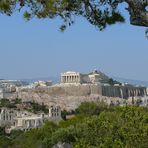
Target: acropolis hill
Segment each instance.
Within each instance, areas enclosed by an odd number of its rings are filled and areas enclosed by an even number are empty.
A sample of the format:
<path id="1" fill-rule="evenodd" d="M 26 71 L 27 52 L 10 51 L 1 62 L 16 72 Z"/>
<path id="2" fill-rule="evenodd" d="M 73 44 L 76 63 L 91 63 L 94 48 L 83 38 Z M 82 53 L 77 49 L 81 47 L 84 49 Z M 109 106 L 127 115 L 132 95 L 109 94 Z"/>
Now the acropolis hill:
<path id="1" fill-rule="evenodd" d="M 50 104 L 56 104 L 60 105 L 62 109 L 64 109 L 71 110 L 77 108 L 80 103 L 86 101 L 103 101 L 108 103 L 109 104 L 115 104 L 113 105 L 120 104 L 134 104 L 138 102 L 145 103 L 147 102 L 147 94 L 146 87 L 139 86 L 135 86 L 128 84 L 122 84 L 119 82 L 113 80 L 100 71 L 94 70 L 94 71 L 88 74 L 82 74 L 78 72 L 66 72 L 61 74 L 61 83 L 52 85 L 53 84 L 49 81 L 47 82 L 39 81 L 29 85 L 17 87 L 12 87 L 4 88 L 1 90 L 0 97 L 2 98 L 6 98 L 11 99 L 20 98 L 24 101 L 33 101 L 33 100 L 39 103 Z"/>

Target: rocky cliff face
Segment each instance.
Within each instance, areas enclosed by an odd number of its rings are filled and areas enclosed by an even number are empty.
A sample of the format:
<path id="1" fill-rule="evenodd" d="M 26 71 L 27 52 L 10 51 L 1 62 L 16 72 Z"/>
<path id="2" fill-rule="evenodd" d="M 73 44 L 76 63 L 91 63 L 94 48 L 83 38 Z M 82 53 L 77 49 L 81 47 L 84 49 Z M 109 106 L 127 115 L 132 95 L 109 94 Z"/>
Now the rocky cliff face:
<path id="1" fill-rule="evenodd" d="M 101 92 L 101 85 L 97 84 L 58 84 L 60 85 L 56 85 L 49 87 L 39 87 L 33 90 L 34 92 L 41 93 L 45 93 L 50 95 L 51 96 L 56 96 L 54 95 L 58 96 L 60 95 L 63 96 L 89 96 L 91 94 L 101 94 L 102 90 Z"/>
<path id="2" fill-rule="evenodd" d="M 60 105 L 62 109 L 66 109 L 69 110 L 77 108 L 80 104 L 81 102 L 88 101 L 95 101 L 100 100 L 101 96 L 101 86 L 96 84 L 91 84 L 79 85 L 81 84 L 73 85 L 67 84 L 65 85 L 56 85 L 48 87 L 38 87 L 34 89 L 24 89 L 14 93 L 4 93 L 4 98 L 13 99 L 17 98 L 21 98 L 24 101 L 33 101 L 33 100 L 39 103 L 50 104 L 58 104 Z"/>
<path id="3" fill-rule="evenodd" d="M 10 93 L 6 93 L 4 94 L 4 98 L 13 99 L 17 98 L 21 98 L 24 101 L 33 101 L 33 100 L 39 103 L 43 103 L 48 105 L 51 104 L 56 104 L 60 105 L 62 109 L 71 110 L 73 110 L 78 107 L 81 103 L 81 102 L 88 101 L 99 101 L 103 100 L 103 101 L 108 103 L 109 104 L 113 103 L 114 104 L 123 104 L 126 102 L 128 102 L 128 104 L 132 103 L 132 96 L 127 97 L 130 99 L 124 99 L 122 98 L 120 89 L 114 89 L 114 87 L 102 87 L 101 85 L 97 84 L 67 84 L 63 85 L 59 84 L 60 85 L 55 85 L 47 87 L 39 87 L 32 89 L 27 89 L 19 90 L 18 92 Z M 129 90 L 128 94 L 132 93 Z"/>
<path id="4" fill-rule="evenodd" d="M 69 85 L 65 84 L 67 85 L 59 85 L 48 87 L 39 87 L 35 89 L 18 92 L 18 97 L 23 99 L 24 101 L 28 101 L 34 100 L 40 103 L 44 102 L 44 104 L 51 104 L 53 103 L 58 104 L 60 105 L 62 109 L 66 109 L 69 110 L 77 108 L 80 104 L 81 102 L 88 101 L 95 101 L 100 99 L 101 93 L 101 86 L 97 85 L 90 85 L 92 84 L 86 85 Z"/>

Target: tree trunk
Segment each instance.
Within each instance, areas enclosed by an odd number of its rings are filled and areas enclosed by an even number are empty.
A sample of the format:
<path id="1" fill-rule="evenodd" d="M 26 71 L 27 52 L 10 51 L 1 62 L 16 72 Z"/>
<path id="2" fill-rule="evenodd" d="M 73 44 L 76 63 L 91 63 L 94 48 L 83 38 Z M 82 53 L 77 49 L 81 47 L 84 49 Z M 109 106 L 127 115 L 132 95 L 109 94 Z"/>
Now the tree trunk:
<path id="1" fill-rule="evenodd" d="M 143 26 L 148 27 L 148 11 L 146 10 L 146 6 L 148 6 L 148 0 L 125 0 L 125 2 L 127 2 L 129 6 L 127 9 L 129 11 L 130 15 L 130 22 L 132 25 Z"/>

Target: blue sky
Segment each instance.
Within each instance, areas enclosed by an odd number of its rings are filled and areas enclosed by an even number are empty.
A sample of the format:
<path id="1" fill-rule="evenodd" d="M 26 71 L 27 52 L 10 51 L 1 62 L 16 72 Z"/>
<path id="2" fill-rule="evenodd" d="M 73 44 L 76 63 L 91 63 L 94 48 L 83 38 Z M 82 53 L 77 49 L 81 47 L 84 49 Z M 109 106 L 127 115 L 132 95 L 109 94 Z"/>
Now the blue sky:
<path id="1" fill-rule="evenodd" d="M 88 23 L 85 19 L 81 18 L 77 18 L 75 24 L 69 28 L 63 33 L 59 32 L 60 20 L 40 20 L 34 19 L 28 22 L 23 19 L 21 15 L 15 13 L 12 17 L 8 17 L 0 14 L 1 25 L 0 26 L 0 78 L 11 79 L 29 78 L 44 77 L 56 76 L 65 71 L 79 71 L 83 73 L 88 73 L 94 69 L 98 69 L 104 72 L 110 76 L 114 76 L 133 79 L 142 80 L 148 81 L 148 70 L 147 66 L 148 62 L 148 39 L 145 38 L 145 28 L 137 27 L 130 25 L 127 18 L 125 24 L 117 24 L 109 27 L 101 33 L 98 29 Z"/>

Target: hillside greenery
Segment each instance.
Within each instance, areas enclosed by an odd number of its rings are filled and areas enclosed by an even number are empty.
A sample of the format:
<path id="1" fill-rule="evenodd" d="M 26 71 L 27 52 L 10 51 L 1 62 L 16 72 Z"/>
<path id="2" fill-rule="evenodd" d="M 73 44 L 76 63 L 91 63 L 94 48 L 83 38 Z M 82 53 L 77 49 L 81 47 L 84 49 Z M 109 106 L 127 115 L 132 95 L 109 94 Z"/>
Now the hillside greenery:
<path id="1" fill-rule="evenodd" d="M 44 103 L 40 104 L 34 101 L 22 102 L 22 99 L 17 98 L 13 100 L 9 100 L 9 99 L 4 98 L 0 100 L 0 108 L 5 107 L 10 109 L 10 108 L 18 110 L 20 110 L 20 105 L 21 107 L 21 109 L 27 110 L 27 111 L 35 113 L 42 112 L 44 112 L 46 114 L 49 112 L 48 107 L 49 106 L 42 104 Z"/>
<path id="2" fill-rule="evenodd" d="M 83 102 L 75 112 L 75 117 L 67 120 L 63 120 L 58 124 L 50 122 L 46 122 L 42 128 L 37 129 L 33 129 L 25 133 L 20 131 L 14 131 L 9 135 L 5 135 L 2 128 L 0 131 L 0 147 L 3 148 L 50 148 L 59 142 L 64 142 L 69 143 L 75 148 L 99 148 L 97 147 L 106 148 L 148 148 L 148 109 L 146 108 L 135 106 L 114 107 L 110 107 L 103 103 L 97 103 L 89 102 L 91 103 Z"/>

